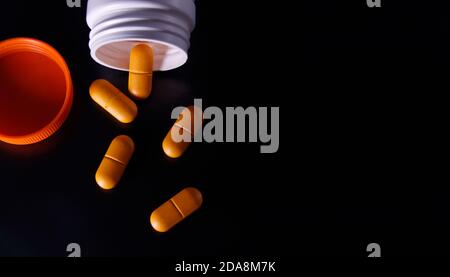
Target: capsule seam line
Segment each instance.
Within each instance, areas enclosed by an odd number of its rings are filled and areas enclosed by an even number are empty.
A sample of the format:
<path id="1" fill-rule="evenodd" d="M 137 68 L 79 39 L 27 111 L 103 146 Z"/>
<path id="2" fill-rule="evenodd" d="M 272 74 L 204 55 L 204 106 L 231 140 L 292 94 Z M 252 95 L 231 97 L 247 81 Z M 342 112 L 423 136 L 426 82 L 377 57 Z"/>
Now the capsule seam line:
<path id="1" fill-rule="evenodd" d="M 121 164 L 121 165 L 126 166 L 125 163 L 124 163 L 117 159 L 113 157 L 106 155 L 105 154 L 105 158 L 109 159 Z"/>
<path id="2" fill-rule="evenodd" d="M 182 129 L 187 132 L 191 135 L 193 135 L 191 134 L 193 133 L 182 126 L 178 124 L 180 123 L 175 123 L 175 127 L 176 126 Z"/>
<path id="3" fill-rule="evenodd" d="M 182 217 L 183 218 L 185 218 L 184 214 L 182 212 L 178 206 L 175 202 L 175 201 L 172 200 L 174 199 L 170 199 L 171 202 L 180 214 Z"/>
<path id="4" fill-rule="evenodd" d="M 141 72 L 129 71 L 129 73 L 134 74 L 141 75 L 145 75 L 152 76 L 153 75 L 152 72 Z"/>

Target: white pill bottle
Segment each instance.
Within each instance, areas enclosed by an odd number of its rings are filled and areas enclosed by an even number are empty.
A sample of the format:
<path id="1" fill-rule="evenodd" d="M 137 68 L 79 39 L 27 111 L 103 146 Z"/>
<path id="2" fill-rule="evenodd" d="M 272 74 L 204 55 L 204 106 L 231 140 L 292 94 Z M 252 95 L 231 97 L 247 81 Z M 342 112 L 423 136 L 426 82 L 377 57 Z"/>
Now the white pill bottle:
<path id="1" fill-rule="evenodd" d="M 129 71 L 129 55 L 132 47 L 140 43 L 148 43 L 152 46 L 154 53 L 154 71 L 163 71 L 176 68 L 184 64 L 188 58 L 188 51 L 190 44 L 190 35 L 195 26 L 195 7 L 194 0 L 89 0 L 87 8 L 87 23 L 91 29 L 89 46 L 91 50 L 91 55 L 94 60 L 105 66 L 120 70 Z"/>

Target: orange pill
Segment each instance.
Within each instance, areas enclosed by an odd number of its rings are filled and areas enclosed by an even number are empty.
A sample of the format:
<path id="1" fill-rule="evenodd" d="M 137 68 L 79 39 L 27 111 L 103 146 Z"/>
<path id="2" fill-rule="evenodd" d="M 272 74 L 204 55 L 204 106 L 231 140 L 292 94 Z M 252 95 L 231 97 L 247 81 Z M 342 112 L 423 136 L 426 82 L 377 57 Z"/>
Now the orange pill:
<path id="1" fill-rule="evenodd" d="M 130 123 L 136 118 L 138 111 L 136 104 L 118 89 L 109 82 L 105 80 L 101 79 L 93 82 L 90 88 L 90 95 L 93 100 L 107 111 L 112 115 L 118 120 L 123 123 Z"/>
<path id="2" fill-rule="evenodd" d="M 119 182 L 122 177 L 125 170 L 134 152 L 135 147 L 133 141 L 129 136 L 122 135 L 115 138 L 110 145 L 96 173 L 95 178 L 98 185 L 105 190 L 109 190 L 114 188 Z"/>
<path id="3" fill-rule="evenodd" d="M 153 51 L 151 47 L 145 44 L 138 44 L 132 48 L 130 54 L 129 77 L 129 91 L 135 98 L 140 99 L 145 99 L 149 97 L 151 93 L 152 88 L 153 62 Z"/>
<path id="4" fill-rule="evenodd" d="M 168 201 L 166 202 L 154 211 L 152 213 L 150 217 L 150 222 L 152 226 L 156 231 L 161 232 L 166 232 L 194 212 L 199 209 L 202 204 L 203 200 L 201 192 L 195 188 L 186 188 L 180 192 Z"/>
<path id="5" fill-rule="evenodd" d="M 174 125 L 168 133 L 163 141 L 162 147 L 165 154 L 172 158 L 180 158 L 187 149 L 193 140 L 197 132 L 199 131 L 203 121 L 203 116 L 202 112 L 200 108 L 194 106 L 190 106 L 182 111 L 180 115 Z M 174 136 L 182 136 L 186 134 L 190 137 L 190 141 L 183 140 L 179 142 L 174 140 Z"/>

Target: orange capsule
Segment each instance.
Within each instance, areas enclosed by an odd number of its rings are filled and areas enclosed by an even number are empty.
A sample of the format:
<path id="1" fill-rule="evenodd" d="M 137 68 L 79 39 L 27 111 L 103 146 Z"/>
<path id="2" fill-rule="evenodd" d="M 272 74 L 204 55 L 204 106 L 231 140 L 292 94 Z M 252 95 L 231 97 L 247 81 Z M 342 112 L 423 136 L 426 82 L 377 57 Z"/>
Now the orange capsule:
<path id="1" fill-rule="evenodd" d="M 106 153 L 96 173 L 95 178 L 98 185 L 105 190 L 109 190 L 114 188 L 119 182 L 134 152 L 135 148 L 133 140 L 130 137 L 123 135 L 117 137 L 113 140 Z"/>
<path id="2" fill-rule="evenodd" d="M 101 79 L 93 82 L 90 88 L 90 95 L 93 100 L 107 111 L 118 120 L 123 123 L 130 123 L 136 118 L 138 111 L 136 104 L 118 89 L 109 82 L 105 80 Z"/>
<path id="3" fill-rule="evenodd" d="M 182 111 L 176 122 L 168 133 L 163 141 L 162 147 L 165 154 L 172 158 L 180 158 L 187 149 L 193 140 L 197 132 L 199 131 L 203 121 L 203 116 L 202 112 L 200 108 L 194 106 L 190 106 Z M 184 140 L 178 141 L 173 138 L 176 136 L 181 137 L 185 135 L 190 137 L 190 141 L 186 141 Z"/>
<path id="4" fill-rule="evenodd" d="M 135 98 L 140 99 L 145 99 L 149 97 L 151 93 L 152 88 L 153 62 L 153 51 L 151 47 L 145 44 L 138 44 L 132 48 L 130 54 L 129 77 L 129 91 Z"/>
<path id="5" fill-rule="evenodd" d="M 156 231 L 161 232 L 166 232 L 194 212 L 199 209 L 202 204 L 203 200 L 201 192 L 195 188 L 186 188 L 180 192 L 168 201 L 166 202 L 154 211 L 152 213 L 150 217 L 150 222 L 152 226 Z"/>

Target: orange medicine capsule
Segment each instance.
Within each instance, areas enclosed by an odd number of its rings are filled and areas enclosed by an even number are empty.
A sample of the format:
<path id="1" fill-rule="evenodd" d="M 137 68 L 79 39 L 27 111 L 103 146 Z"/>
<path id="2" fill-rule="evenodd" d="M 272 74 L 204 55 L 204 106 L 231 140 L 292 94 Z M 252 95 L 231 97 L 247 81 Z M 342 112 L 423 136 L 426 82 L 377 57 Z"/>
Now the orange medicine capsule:
<path id="1" fill-rule="evenodd" d="M 151 47 L 145 44 L 138 44 L 132 48 L 130 53 L 129 76 L 129 91 L 132 95 L 138 99 L 144 99 L 148 98 L 151 93 L 152 87 L 153 63 L 153 51 Z"/>
<path id="2" fill-rule="evenodd" d="M 202 124 L 203 120 L 203 116 L 202 112 L 200 108 L 194 106 L 190 106 L 182 111 L 180 115 L 174 125 L 168 133 L 165 138 L 162 145 L 163 150 L 168 157 L 175 158 L 179 158 L 185 152 L 199 130 Z M 173 140 L 173 135 L 179 135 L 184 134 L 184 131 L 188 133 L 191 139 L 190 141 L 185 141 L 177 142 Z"/>
<path id="3" fill-rule="evenodd" d="M 106 153 L 96 173 L 95 178 L 98 185 L 102 188 L 106 190 L 113 189 L 119 182 L 134 152 L 135 146 L 133 141 L 130 137 L 123 135 L 117 137 L 113 140 Z"/>
<path id="4" fill-rule="evenodd" d="M 93 82 L 90 88 L 90 95 L 93 100 L 107 111 L 112 115 L 118 120 L 123 123 L 130 123 L 136 118 L 138 111 L 136 104 L 131 100 L 128 97 L 106 80 L 101 79 Z"/>
<path id="5" fill-rule="evenodd" d="M 150 217 L 150 222 L 152 226 L 156 231 L 161 232 L 166 232 L 198 209 L 199 209 L 203 202 L 202 195 L 200 191 L 194 188 L 186 188 L 173 197 L 173 198 L 166 202 L 154 211 L 153 212 Z"/>

